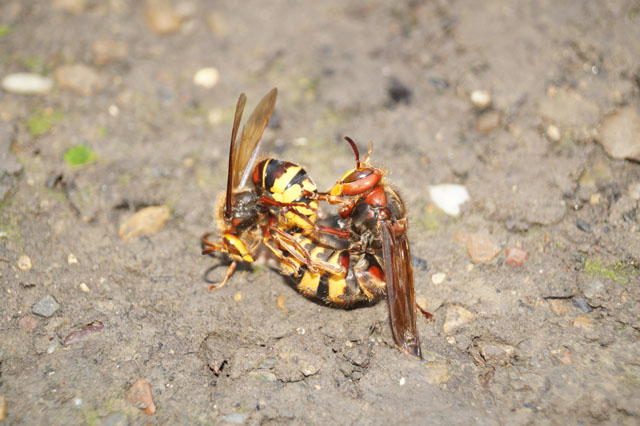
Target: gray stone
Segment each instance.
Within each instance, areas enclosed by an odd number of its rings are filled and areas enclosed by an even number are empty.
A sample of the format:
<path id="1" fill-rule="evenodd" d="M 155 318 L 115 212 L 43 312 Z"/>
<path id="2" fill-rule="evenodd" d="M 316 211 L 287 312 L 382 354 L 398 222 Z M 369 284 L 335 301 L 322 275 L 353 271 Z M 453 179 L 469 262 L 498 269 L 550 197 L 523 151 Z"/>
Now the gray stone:
<path id="1" fill-rule="evenodd" d="M 52 295 L 46 295 L 36 303 L 32 307 L 32 312 L 38 315 L 48 318 L 54 315 L 56 311 L 61 307 Z"/>

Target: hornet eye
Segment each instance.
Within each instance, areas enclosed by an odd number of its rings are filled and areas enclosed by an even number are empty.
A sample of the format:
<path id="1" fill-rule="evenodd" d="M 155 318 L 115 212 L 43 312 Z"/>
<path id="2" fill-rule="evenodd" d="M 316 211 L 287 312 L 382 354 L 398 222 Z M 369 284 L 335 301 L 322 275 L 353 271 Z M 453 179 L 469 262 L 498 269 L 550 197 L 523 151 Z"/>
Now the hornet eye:
<path id="1" fill-rule="evenodd" d="M 364 169 L 356 170 L 345 178 L 343 182 L 346 183 L 351 183 L 365 178 L 373 173 L 373 169 L 368 168 Z"/>

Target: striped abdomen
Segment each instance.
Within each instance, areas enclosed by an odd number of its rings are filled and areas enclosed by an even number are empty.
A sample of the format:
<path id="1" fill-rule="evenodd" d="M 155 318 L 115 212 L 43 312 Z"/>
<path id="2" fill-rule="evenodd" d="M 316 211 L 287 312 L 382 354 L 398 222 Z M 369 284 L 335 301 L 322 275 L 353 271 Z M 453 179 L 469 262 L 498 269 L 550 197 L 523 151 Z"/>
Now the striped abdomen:
<path id="1" fill-rule="evenodd" d="M 365 253 L 357 255 L 350 255 L 347 250 L 337 250 L 317 245 L 310 239 L 300 234 L 296 234 L 295 238 L 310 254 L 312 260 L 321 260 L 330 264 L 343 267 L 345 272 L 337 274 L 324 271 L 313 273 L 302 263 L 292 257 L 287 258 L 299 266 L 299 276 L 295 277 L 293 270 L 285 263 L 281 264 L 283 274 L 291 276 L 298 291 L 309 297 L 319 299 L 336 306 L 347 307 L 360 302 L 373 302 L 378 300 L 385 294 L 386 288 L 381 267 L 375 256 Z"/>
<path id="2" fill-rule="evenodd" d="M 285 210 L 283 223 L 280 224 L 286 230 L 296 227 L 306 231 L 311 230 L 317 218 L 316 212 L 318 208 L 317 200 L 305 196 L 305 192 L 316 193 L 318 189 L 307 173 L 302 167 L 292 163 L 275 159 L 267 159 L 258 163 L 254 169 L 253 180 L 254 184 L 276 202 L 284 204 L 294 204 L 290 209 Z"/>

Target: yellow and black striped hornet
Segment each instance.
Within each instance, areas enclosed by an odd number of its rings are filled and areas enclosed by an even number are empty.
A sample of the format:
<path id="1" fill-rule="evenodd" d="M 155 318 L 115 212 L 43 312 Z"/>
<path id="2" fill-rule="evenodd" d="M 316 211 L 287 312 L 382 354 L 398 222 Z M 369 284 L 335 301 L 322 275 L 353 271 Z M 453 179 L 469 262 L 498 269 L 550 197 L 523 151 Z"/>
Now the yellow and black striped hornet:
<path id="1" fill-rule="evenodd" d="M 225 285 L 240 261 L 253 263 L 255 251 L 261 242 L 298 275 L 299 264 L 303 264 L 311 271 L 321 270 L 339 273 L 342 268 L 321 259 L 314 260 L 291 234 L 295 232 L 306 235 L 326 233 L 338 236 L 348 236 L 348 232 L 316 224 L 318 207 L 316 186 L 303 168 L 292 163 L 271 158 L 260 161 L 254 168 L 260 141 L 274 109 L 278 90 L 273 88 L 257 105 L 244 126 L 238 144 L 236 140 L 246 100 L 244 92 L 240 95 L 236 108 L 231 137 L 226 191 L 222 196 L 217 210 L 219 226 L 222 236 L 217 244 L 209 241 L 210 232 L 200 237 L 203 248 L 202 255 L 218 251 L 226 253 L 233 259 L 221 283 L 209 287 L 214 290 Z M 250 176 L 253 184 L 252 188 L 245 188 Z M 286 250 L 287 256 L 282 255 Z"/>
<path id="2" fill-rule="evenodd" d="M 350 232 L 348 253 L 358 261 L 353 267 L 353 274 L 358 285 L 359 296 L 374 302 L 386 294 L 389 308 L 391 327 L 395 342 L 403 352 L 421 357 L 421 351 L 416 322 L 417 317 L 413 273 L 407 232 L 408 224 L 406 208 L 397 191 L 384 181 L 384 172 L 369 163 L 372 146 L 361 164 L 356 143 L 346 137 L 356 156 L 356 168 L 345 173 L 328 193 L 318 193 L 318 199 L 342 205 L 338 212 L 342 227 Z M 306 271 L 298 283 L 300 291 L 312 293 L 316 296 L 323 296 L 327 292 L 326 301 L 340 304 L 341 293 L 354 286 L 349 281 L 349 272 L 343 275 L 323 273 L 318 282 L 317 274 Z M 329 255 L 328 262 L 346 262 L 343 252 L 337 251 Z M 326 276 L 327 290 L 320 286 Z M 316 254 L 315 249 L 310 251 L 312 257 Z M 348 293 L 349 300 L 355 297 Z M 382 275 L 378 274 L 381 265 Z M 318 255 L 325 252 L 318 250 Z"/>
<path id="3" fill-rule="evenodd" d="M 341 308 L 348 308 L 361 303 L 374 303 L 380 300 L 386 292 L 386 285 L 384 281 L 384 274 L 376 255 L 364 252 L 351 252 L 348 248 L 348 240 L 344 240 L 344 244 L 331 245 L 320 244 L 312 238 L 296 233 L 294 236 L 300 245 L 309 252 L 313 260 L 321 260 L 325 262 L 343 268 L 340 272 L 333 272 L 326 270 L 310 271 L 305 265 L 294 258 L 290 260 L 296 264 L 302 273 L 297 276 L 294 275 L 295 270 L 285 263 L 281 263 L 281 272 L 285 275 L 292 276 L 296 289 L 309 298 L 321 300 L 330 305 Z"/>

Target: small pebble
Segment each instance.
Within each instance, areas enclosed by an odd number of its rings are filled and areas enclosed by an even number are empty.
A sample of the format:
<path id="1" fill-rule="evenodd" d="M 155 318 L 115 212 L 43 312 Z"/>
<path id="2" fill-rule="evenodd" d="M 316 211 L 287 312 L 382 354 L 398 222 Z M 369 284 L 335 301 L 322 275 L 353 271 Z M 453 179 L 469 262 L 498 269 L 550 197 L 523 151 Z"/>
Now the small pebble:
<path id="1" fill-rule="evenodd" d="M 528 258 L 529 253 L 521 248 L 515 247 L 510 247 L 506 249 L 506 258 L 505 263 L 510 266 L 521 266 L 524 261 Z"/>
<path id="2" fill-rule="evenodd" d="M 601 194 L 597 192 L 593 194 L 590 197 L 589 203 L 592 205 L 596 205 L 600 204 L 601 198 Z"/>
<path id="3" fill-rule="evenodd" d="M 20 319 L 18 324 L 20 328 L 21 328 L 29 332 L 32 332 L 38 325 L 38 320 L 32 316 L 26 315 Z"/>
<path id="4" fill-rule="evenodd" d="M 584 232 L 591 232 L 591 224 L 588 222 L 581 219 L 577 219 L 576 222 L 576 224 L 577 228 Z"/>
<path id="5" fill-rule="evenodd" d="M 579 316 L 574 320 L 573 325 L 575 327 L 581 328 L 585 330 L 593 330 L 594 326 L 592 322 L 589 318 L 583 316 Z"/>
<path id="6" fill-rule="evenodd" d="M 43 95 L 50 92 L 54 83 L 53 79 L 33 73 L 14 73 L 4 77 L 2 81 L 2 88 L 9 93 L 33 95 Z"/>
<path id="7" fill-rule="evenodd" d="M 98 332 L 102 331 L 104 327 L 103 323 L 99 321 L 95 321 L 77 330 L 72 332 L 66 336 L 63 342 L 64 346 L 68 346 L 81 340 L 87 336 Z"/>
<path id="8" fill-rule="evenodd" d="M 253 377 L 259 379 L 263 382 L 273 382 L 277 380 L 277 378 L 275 374 L 269 371 L 265 371 L 264 370 L 260 371 L 250 371 L 247 376 Z"/>
<path id="9" fill-rule="evenodd" d="M 449 381 L 450 377 L 449 369 L 447 365 L 442 363 L 434 362 L 428 362 L 423 364 L 424 369 L 423 373 L 425 378 L 428 383 L 436 385 L 444 385 Z"/>
<path id="10" fill-rule="evenodd" d="M 553 142 L 557 142 L 561 139 L 561 135 L 560 131 L 558 127 L 552 124 L 547 127 L 546 134 L 549 140 Z"/>
<path id="11" fill-rule="evenodd" d="M 94 63 L 100 66 L 112 62 L 120 61 L 126 58 L 129 52 L 127 44 L 123 42 L 119 41 L 105 39 L 103 40 L 97 40 L 92 44 L 93 59 Z"/>
<path id="12" fill-rule="evenodd" d="M 90 290 L 86 283 L 83 282 L 79 284 L 79 287 L 80 291 L 87 293 L 91 291 Z"/>
<path id="13" fill-rule="evenodd" d="M 182 19 L 168 0 L 145 0 L 145 17 L 148 27 L 154 32 L 158 34 L 168 34 L 178 31 L 182 26 Z"/>
<path id="14" fill-rule="evenodd" d="M 193 78 L 193 84 L 209 89 L 214 87 L 218 83 L 219 77 L 219 73 L 217 69 L 212 67 L 209 67 L 200 69 L 196 72 Z"/>
<path id="15" fill-rule="evenodd" d="M 288 314 L 288 310 L 285 305 L 285 298 L 281 295 L 280 294 L 277 298 L 277 307 L 286 314 L 287 312 Z"/>
<path id="16" fill-rule="evenodd" d="M 32 263 L 30 258 L 26 255 L 21 255 L 18 260 L 18 261 L 17 265 L 20 270 L 24 271 L 28 271 L 32 269 Z"/>
<path id="17" fill-rule="evenodd" d="M 93 69 L 83 64 L 71 64 L 58 67 L 55 72 L 55 78 L 60 87 L 73 91 L 84 96 L 88 96 L 98 90 L 102 85 L 100 77 Z"/>
<path id="18" fill-rule="evenodd" d="M 193 167 L 195 164 L 195 159 L 192 157 L 187 157 L 183 159 L 182 163 L 183 167 L 188 169 Z"/>
<path id="19" fill-rule="evenodd" d="M 387 90 L 389 96 L 391 100 L 395 103 L 399 103 L 410 104 L 413 95 L 412 90 L 408 86 L 395 77 L 391 77 Z"/>
<path id="20" fill-rule="evenodd" d="M 488 111 L 484 112 L 477 117 L 476 124 L 476 130 L 480 133 L 487 134 L 498 128 L 500 124 L 501 116 L 498 111 Z"/>
<path id="21" fill-rule="evenodd" d="M 628 159 L 640 161 L 640 111 L 633 106 L 626 106 L 610 114 L 603 120 L 599 130 L 600 136 L 600 142 L 609 155 L 615 159 Z"/>
<path id="22" fill-rule="evenodd" d="M 565 365 L 570 365 L 572 362 L 572 358 L 570 352 L 566 349 L 562 350 L 552 351 L 553 355 L 555 356 L 558 361 Z"/>
<path id="23" fill-rule="evenodd" d="M 483 263 L 488 262 L 494 258 L 501 251 L 500 247 L 496 244 L 490 236 L 484 234 L 480 234 L 463 232 L 458 232 L 454 237 L 456 241 L 463 242 L 465 245 L 466 250 L 472 261 L 476 263 Z"/>
<path id="24" fill-rule="evenodd" d="M 444 273 L 436 273 L 431 276 L 431 280 L 433 284 L 438 285 L 443 283 L 446 277 L 446 274 Z"/>
<path id="25" fill-rule="evenodd" d="M 149 382 L 144 379 L 139 379 L 130 387 L 128 400 L 138 408 L 144 410 L 144 414 L 151 415 L 156 412 L 156 407 L 152 396 Z"/>
<path id="26" fill-rule="evenodd" d="M 58 341 L 55 337 L 54 339 L 52 339 L 46 351 L 47 354 L 52 354 L 57 349 L 58 345 Z"/>
<path id="27" fill-rule="evenodd" d="M 476 108 L 483 109 L 487 108 L 492 102 L 491 95 L 488 91 L 484 90 L 474 90 L 470 96 L 471 101 Z"/>
<path id="28" fill-rule="evenodd" d="M 170 212 L 168 207 L 163 205 L 164 206 L 150 206 L 140 210 L 126 220 L 119 228 L 119 235 L 121 239 L 126 240 L 143 233 L 146 234 L 151 234 L 155 233 L 161 229 L 169 218 L 170 216 Z"/>
<path id="29" fill-rule="evenodd" d="M 317 374 L 320 369 L 321 368 L 314 366 L 316 365 L 309 364 L 302 368 L 301 371 L 304 376 L 307 377 Z"/>
<path id="30" fill-rule="evenodd" d="M 118 106 L 114 104 L 113 104 L 109 106 L 108 111 L 109 115 L 113 117 L 117 117 L 118 116 L 120 111 L 119 110 Z"/>
<path id="31" fill-rule="evenodd" d="M 399 381 L 399 385 L 402 386 L 403 386 L 406 384 L 406 380 L 405 377 L 401 377 Z"/>
<path id="32" fill-rule="evenodd" d="M 574 296 L 572 299 L 574 306 L 575 306 L 581 310 L 586 313 L 590 312 L 593 310 L 589 304 L 584 297 L 580 296 Z"/>
<path id="33" fill-rule="evenodd" d="M 73 264 L 77 264 L 79 263 L 77 257 L 72 253 L 70 253 L 67 258 L 67 261 L 69 265 Z"/>
<path id="34" fill-rule="evenodd" d="M 452 216 L 459 216 L 460 212 L 460 206 L 470 199 L 469 194 L 465 186 L 454 184 L 440 184 L 442 185 L 429 186 L 428 188 L 430 197 L 434 204 L 448 214 Z"/>
<path id="35" fill-rule="evenodd" d="M 475 321 L 475 315 L 468 310 L 460 306 L 456 305 L 451 305 L 447 310 L 443 327 L 443 332 L 447 334 L 471 322 Z"/>
<path id="36" fill-rule="evenodd" d="M 56 311 L 61 307 L 52 295 L 46 295 L 39 301 L 32 306 L 32 313 L 48 318 L 54 315 Z"/>
<path id="37" fill-rule="evenodd" d="M 73 398 L 72 403 L 74 408 L 77 409 L 81 409 L 83 406 L 83 401 L 81 398 L 77 397 L 75 398 Z"/>

